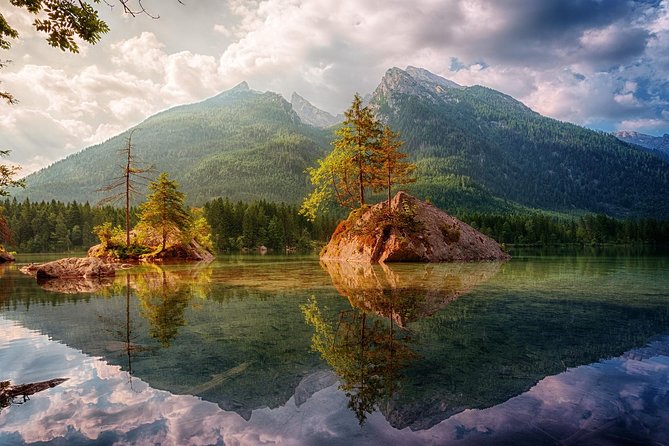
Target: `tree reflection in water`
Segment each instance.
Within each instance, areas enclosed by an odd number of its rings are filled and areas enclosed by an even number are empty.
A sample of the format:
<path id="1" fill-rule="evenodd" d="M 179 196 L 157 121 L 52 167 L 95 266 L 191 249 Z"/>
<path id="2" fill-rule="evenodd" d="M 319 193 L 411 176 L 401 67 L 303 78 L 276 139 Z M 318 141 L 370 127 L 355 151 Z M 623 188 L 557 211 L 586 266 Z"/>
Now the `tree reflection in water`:
<path id="1" fill-rule="evenodd" d="M 325 319 L 314 296 L 302 308 L 307 323 L 314 328 L 311 346 L 313 350 L 319 352 L 342 381 L 341 388 L 349 398 L 349 405 L 362 425 L 368 415 L 385 404 L 388 411 L 392 406 L 392 396 L 401 386 L 402 372 L 417 355 L 410 348 L 410 331 L 406 328 L 408 324 L 438 311 L 466 292 L 495 275 L 502 265 L 498 262 L 427 265 L 423 268 L 380 265 L 353 264 L 346 262 L 321 262 L 322 266 L 329 274 L 338 292 L 349 300 L 352 308 L 339 313 L 336 323 Z"/>
<path id="2" fill-rule="evenodd" d="M 384 320 L 368 316 L 366 312 L 356 309 L 340 312 L 336 325 L 328 322 L 324 319 L 318 305 L 316 298 L 312 297 L 307 305 L 301 306 L 307 322 L 315 328 L 312 338 L 312 349 L 320 353 L 342 381 L 340 388 L 344 391 L 349 399 L 348 406 L 355 414 L 361 425 L 365 421 L 367 414 L 371 413 L 383 403 L 389 401 L 399 384 L 402 376 L 401 371 L 415 355 L 408 346 L 410 338 L 405 330 L 397 329 L 392 319 Z"/>
<path id="3" fill-rule="evenodd" d="M 194 298 L 205 298 L 210 294 L 211 280 L 211 268 L 205 268 L 182 271 L 167 271 L 156 265 L 152 265 L 152 272 L 139 274 L 134 277 L 134 283 L 141 310 L 141 315 L 149 322 L 149 334 L 160 342 L 163 347 L 168 348 L 182 326 L 186 325 L 185 312 Z"/>

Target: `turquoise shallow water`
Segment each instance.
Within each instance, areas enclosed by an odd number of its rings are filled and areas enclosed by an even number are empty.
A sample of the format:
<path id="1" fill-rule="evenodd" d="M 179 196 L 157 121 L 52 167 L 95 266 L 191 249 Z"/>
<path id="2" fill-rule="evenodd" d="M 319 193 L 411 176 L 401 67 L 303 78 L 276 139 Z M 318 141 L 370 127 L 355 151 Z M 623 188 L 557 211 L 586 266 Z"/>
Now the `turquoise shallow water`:
<path id="1" fill-rule="evenodd" d="M 312 257 L 224 257 L 209 265 L 176 265 L 134 268 L 102 283 L 38 283 L 17 271 L 18 265 L 0 266 L 0 379 L 19 385 L 67 377 L 63 384 L 6 402 L 0 413 L 0 445 L 47 444 L 405 444 L 662 444 L 669 440 L 669 257 L 625 252 L 548 255 L 527 252 L 506 263 L 415 265 L 360 267 L 343 264 L 322 264 Z M 19 257 L 19 264 L 40 259 Z"/>

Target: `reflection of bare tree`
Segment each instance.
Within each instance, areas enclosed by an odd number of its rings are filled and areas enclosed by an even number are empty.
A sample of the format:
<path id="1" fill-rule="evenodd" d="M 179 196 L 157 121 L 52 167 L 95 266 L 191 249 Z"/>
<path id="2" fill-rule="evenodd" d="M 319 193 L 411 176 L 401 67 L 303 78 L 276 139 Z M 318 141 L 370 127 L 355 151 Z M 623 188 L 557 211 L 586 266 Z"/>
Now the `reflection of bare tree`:
<path id="1" fill-rule="evenodd" d="M 60 378 L 34 383 L 15 385 L 11 385 L 10 381 L 0 381 L 0 410 L 13 404 L 22 404 L 29 400 L 29 396 L 56 386 L 67 380 L 67 378 Z"/>
<path id="2" fill-rule="evenodd" d="M 409 338 L 406 332 L 396 329 L 392 319 L 387 321 L 369 318 L 365 312 L 355 309 L 340 312 L 337 324 L 328 323 L 323 317 L 314 297 L 308 304 L 302 307 L 307 323 L 314 327 L 314 333 L 312 337 L 312 349 L 320 353 L 342 381 L 341 388 L 349 398 L 349 407 L 355 414 L 361 424 L 365 421 L 367 415 L 384 402 L 389 402 L 402 377 L 401 371 L 415 355 L 408 346 Z"/>
<path id="3" fill-rule="evenodd" d="M 333 284 L 342 295 L 348 298 L 354 307 L 392 319 L 399 327 L 404 327 L 408 323 L 436 312 L 477 285 L 493 277 L 500 270 L 501 262 L 452 263 L 421 265 L 409 264 L 390 267 L 384 264 L 375 265 L 334 261 L 322 262 L 321 266 L 330 274 Z"/>
<path id="4" fill-rule="evenodd" d="M 132 366 L 133 356 L 143 351 L 147 350 L 147 347 L 135 343 L 136 336 L 135 333 L 135 324 L 132 319 L 131 314 L 131 280 L 130 275 L 125 275 L 125 285 L 124 289 L 125 301 L 125 308 L 123 316 L 113 315 L 98 315 L 98 318 L 106 331 L 111 333 L 113 337 L 121 340 L 107 343 L 105 347 L 108 352 L 120 352 L 127 357 L 127 369 L 129 376 L 129 382 L 132 389 Z M 114 283 L 115 287 L 119 283 Z"/>

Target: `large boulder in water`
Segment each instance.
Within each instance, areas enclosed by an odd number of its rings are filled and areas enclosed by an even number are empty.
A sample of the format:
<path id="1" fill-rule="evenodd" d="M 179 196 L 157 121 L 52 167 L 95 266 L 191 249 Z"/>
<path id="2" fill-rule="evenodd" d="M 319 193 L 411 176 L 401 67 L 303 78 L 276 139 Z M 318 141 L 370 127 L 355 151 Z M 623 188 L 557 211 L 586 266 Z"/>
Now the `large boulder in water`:
<path id="1" fill-rule="evenodd" d="M 321 260 L 342 260 L 367 263 L 390 262 L 438 262 L 461 261 L 504 260 L 510 258 L 496 241 L 428 203 L 422 201 L 404 192 L 398 192 L 391 201 L 392 212 L 388 212 L 387 202 L 381 203 L 352 212 L 348 219 L 339 224 L 328 244 L 321 253 Z"/>
<path id="2" fill-rule="evenodd" d="M 24 273 L 36 276 L 37 279 L 45 279 L 58 278 L 65 279 L 105 277 L 114 276 L 116 268 L 120 265 L 108 263 L 98 258 L 86 257 L 88 258 L 66 258 L 42 264 L 36 265 L 32 264 L 20 269 Z"/>

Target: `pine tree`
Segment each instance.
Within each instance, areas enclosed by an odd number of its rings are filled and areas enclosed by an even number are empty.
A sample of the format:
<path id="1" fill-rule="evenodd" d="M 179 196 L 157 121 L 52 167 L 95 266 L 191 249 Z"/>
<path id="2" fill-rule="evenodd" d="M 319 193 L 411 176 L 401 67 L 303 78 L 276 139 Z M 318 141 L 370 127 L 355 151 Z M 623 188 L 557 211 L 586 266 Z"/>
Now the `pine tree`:
<path id="1" fill-rule="evenodd" d="M 140 215 L 140 222 L 155 230 L 160 234 L 162 246 L 162 250 L 165 250 L 170 235 L 177 235 L 188 229 L 191 223 L 191 217 L 188 211 L 184 207 L 184 194 L 178 190 L 178 185 L 176 181 L 170 180 L 167 173 L 163 172 L 159 176 L 156 181 L 150 183 L 148 187 L 151 192 L 148 197 L 147 201 L 141 206 Z"/>
<path id="2" fill-rule="evenodd" d="M 399 138 L 399 133 L 393 131 L 385 125 L 376 151 L 376 155 L 382 168 L 383 175 L 378 175 L 374 184 L 376 190 L 387 189 L 387 202 L 389 213 L 391 210 L 391 192 L 393 184 L 407 184 L 417 181 L 412 175 L 416 168 L 415 164 L 404 161 L 408 154 L 398 152 L 403 143 Z"/>
<path id="3" fill-rule="evenodd" d="M 333 142 L 333 151 L 322 160 L 318 161 L 318 167 L 308 169 L 311 182 L 316 188 L 307 197 L 303 203 L 300 213 L 313 221 L 325 203 L 334 198 L 340 206 L 355 208 L 356 204 L 361 207 L 366 204 L 365 193 L 366 188 L 373 187 L 379 175 L 380 166 L 375 153 L 382 132 L 380 125 L 369 107 L 362 107 L 362 100 L 359 95 L 355 94 L 352 105 L 345 113 L 345 119 L 341 127 L 335 131 L 337 137 Z"/>

